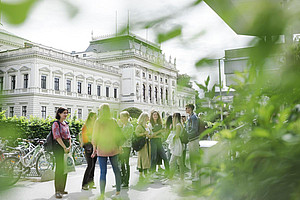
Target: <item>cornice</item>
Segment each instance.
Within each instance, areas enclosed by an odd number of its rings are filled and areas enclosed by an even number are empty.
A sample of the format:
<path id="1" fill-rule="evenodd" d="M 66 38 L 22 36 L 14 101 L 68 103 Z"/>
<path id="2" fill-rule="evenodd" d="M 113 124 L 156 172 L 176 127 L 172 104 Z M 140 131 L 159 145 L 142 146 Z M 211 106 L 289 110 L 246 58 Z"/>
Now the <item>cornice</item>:
<path id="1" fill-rule="evenodd" d="M 14 55 L 10 57 L 5 58 L 1 58 L 1 55 L 0 58 L 0 63 L 6 62 L 8 61 L 25 59 L 30 58 L 40 58 L 45 60 L 54 61 L 54 62 L 66 64 L 78 67 L 81 67 L 94 70 L 100 71 L 104 73 L 121 77 L 122 76 L 121 73 L 116 73 L 109 71 L 104 70 L 97 68 L 93 68 L 83 64 L 77 63 L 75 63 L 71 61 L 62 60 L 58 58 L 49 57 L 44 55 L 42 55 L 36 52 L 31 52 L 31 53 L 20 55 Z"/>

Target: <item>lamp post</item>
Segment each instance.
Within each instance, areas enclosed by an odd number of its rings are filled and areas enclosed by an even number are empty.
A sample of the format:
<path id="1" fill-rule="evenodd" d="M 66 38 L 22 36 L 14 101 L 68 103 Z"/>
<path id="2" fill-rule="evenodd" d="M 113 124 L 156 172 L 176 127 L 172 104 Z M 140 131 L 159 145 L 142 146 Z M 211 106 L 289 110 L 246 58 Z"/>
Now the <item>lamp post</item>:
<path id="1" fill-rule="evenodd" d="M 223 86 L 221 78 L 221 60 L 223 60 L 226 58 L 224 57 L 217 59 L 218 61 L 219 79 L 219 89 L 220 99 L 222 104 L 220 109 L 221 113 L 221 121 L 223 121 L 223 110 L 222 95 L 222 90 Z"/>

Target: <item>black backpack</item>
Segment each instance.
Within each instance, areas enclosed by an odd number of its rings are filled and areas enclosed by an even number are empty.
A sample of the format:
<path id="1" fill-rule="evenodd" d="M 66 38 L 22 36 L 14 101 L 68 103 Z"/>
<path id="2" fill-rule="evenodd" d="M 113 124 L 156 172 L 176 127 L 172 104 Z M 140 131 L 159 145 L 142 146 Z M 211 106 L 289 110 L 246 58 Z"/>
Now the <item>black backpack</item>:
<path id="1" fill-rule="evenodd" d="M 53 137 L 52 128 L 53 123 L 57 122 L 59 126 L 59 130 L 60 129 L 60 125 L 59 121 L 54 121 L 51 126 L 51 129 L 49 133 L 46 138 L 46 140 L 44 144 L 44 147 L 45 151 L 49 152 L 53 152 L 53 147 L 54 141 Z"/>

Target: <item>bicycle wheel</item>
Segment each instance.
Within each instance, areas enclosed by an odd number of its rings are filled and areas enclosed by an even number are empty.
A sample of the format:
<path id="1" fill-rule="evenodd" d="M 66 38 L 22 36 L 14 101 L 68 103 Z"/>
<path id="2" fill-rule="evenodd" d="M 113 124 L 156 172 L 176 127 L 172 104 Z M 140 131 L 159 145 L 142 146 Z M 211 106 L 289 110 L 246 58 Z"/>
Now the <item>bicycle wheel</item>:
<path id="1" fill-rule="evenodd" d="M 3 186 L 9 186 L 13 185 L 19 180 L 22 173 L 22 165 L 19 159 L 14 157 L 8 157 L 1 163 L 0 168 L 0 184 Z"/>
<path id="2" fill-rule="evenodd" d="M 47 152 L 43 152 L 45 153 L 39 155 L 36 162 L 36 171 L 39 176 L 41 176 L 45 171 L 46 170 L 53 170 L 55 165 L 54 162 L 54 156 L 51 154 Z"/>
<path id="3" fill-rule="evenodd" d="M 80 165 L 82 164 L 84 159 L 85 159 L 83 151 L 83 148 L 79 147 L 81 146 L 76 146 L 74 149 L 73 153 L 73 157 L 75 164 L 76 165 Z"/>

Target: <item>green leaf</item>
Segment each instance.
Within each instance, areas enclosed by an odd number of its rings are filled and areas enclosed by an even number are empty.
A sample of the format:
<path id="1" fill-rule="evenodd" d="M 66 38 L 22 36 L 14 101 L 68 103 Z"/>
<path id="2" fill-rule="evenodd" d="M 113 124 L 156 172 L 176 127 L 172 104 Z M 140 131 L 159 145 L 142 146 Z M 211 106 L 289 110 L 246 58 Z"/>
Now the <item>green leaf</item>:
<path id="1" fill-rule="evenodd" d="M 182 33 L 182 27 L 180 26 L 178 26 L 174 28 L 173 29 L 166 33 L 161 33 L 157 35 L 157 41 L 158 43 L 162 43 L 176 37 L 181 35 Z"/>
<path id="2" fill-rule="evenodd" d="M 196 68 L 197 67 L 201 67 L 204 66 L 211 65 L 216 61 L 208 58 L 203 58 L 199 60 L 195 63 Z"/>

